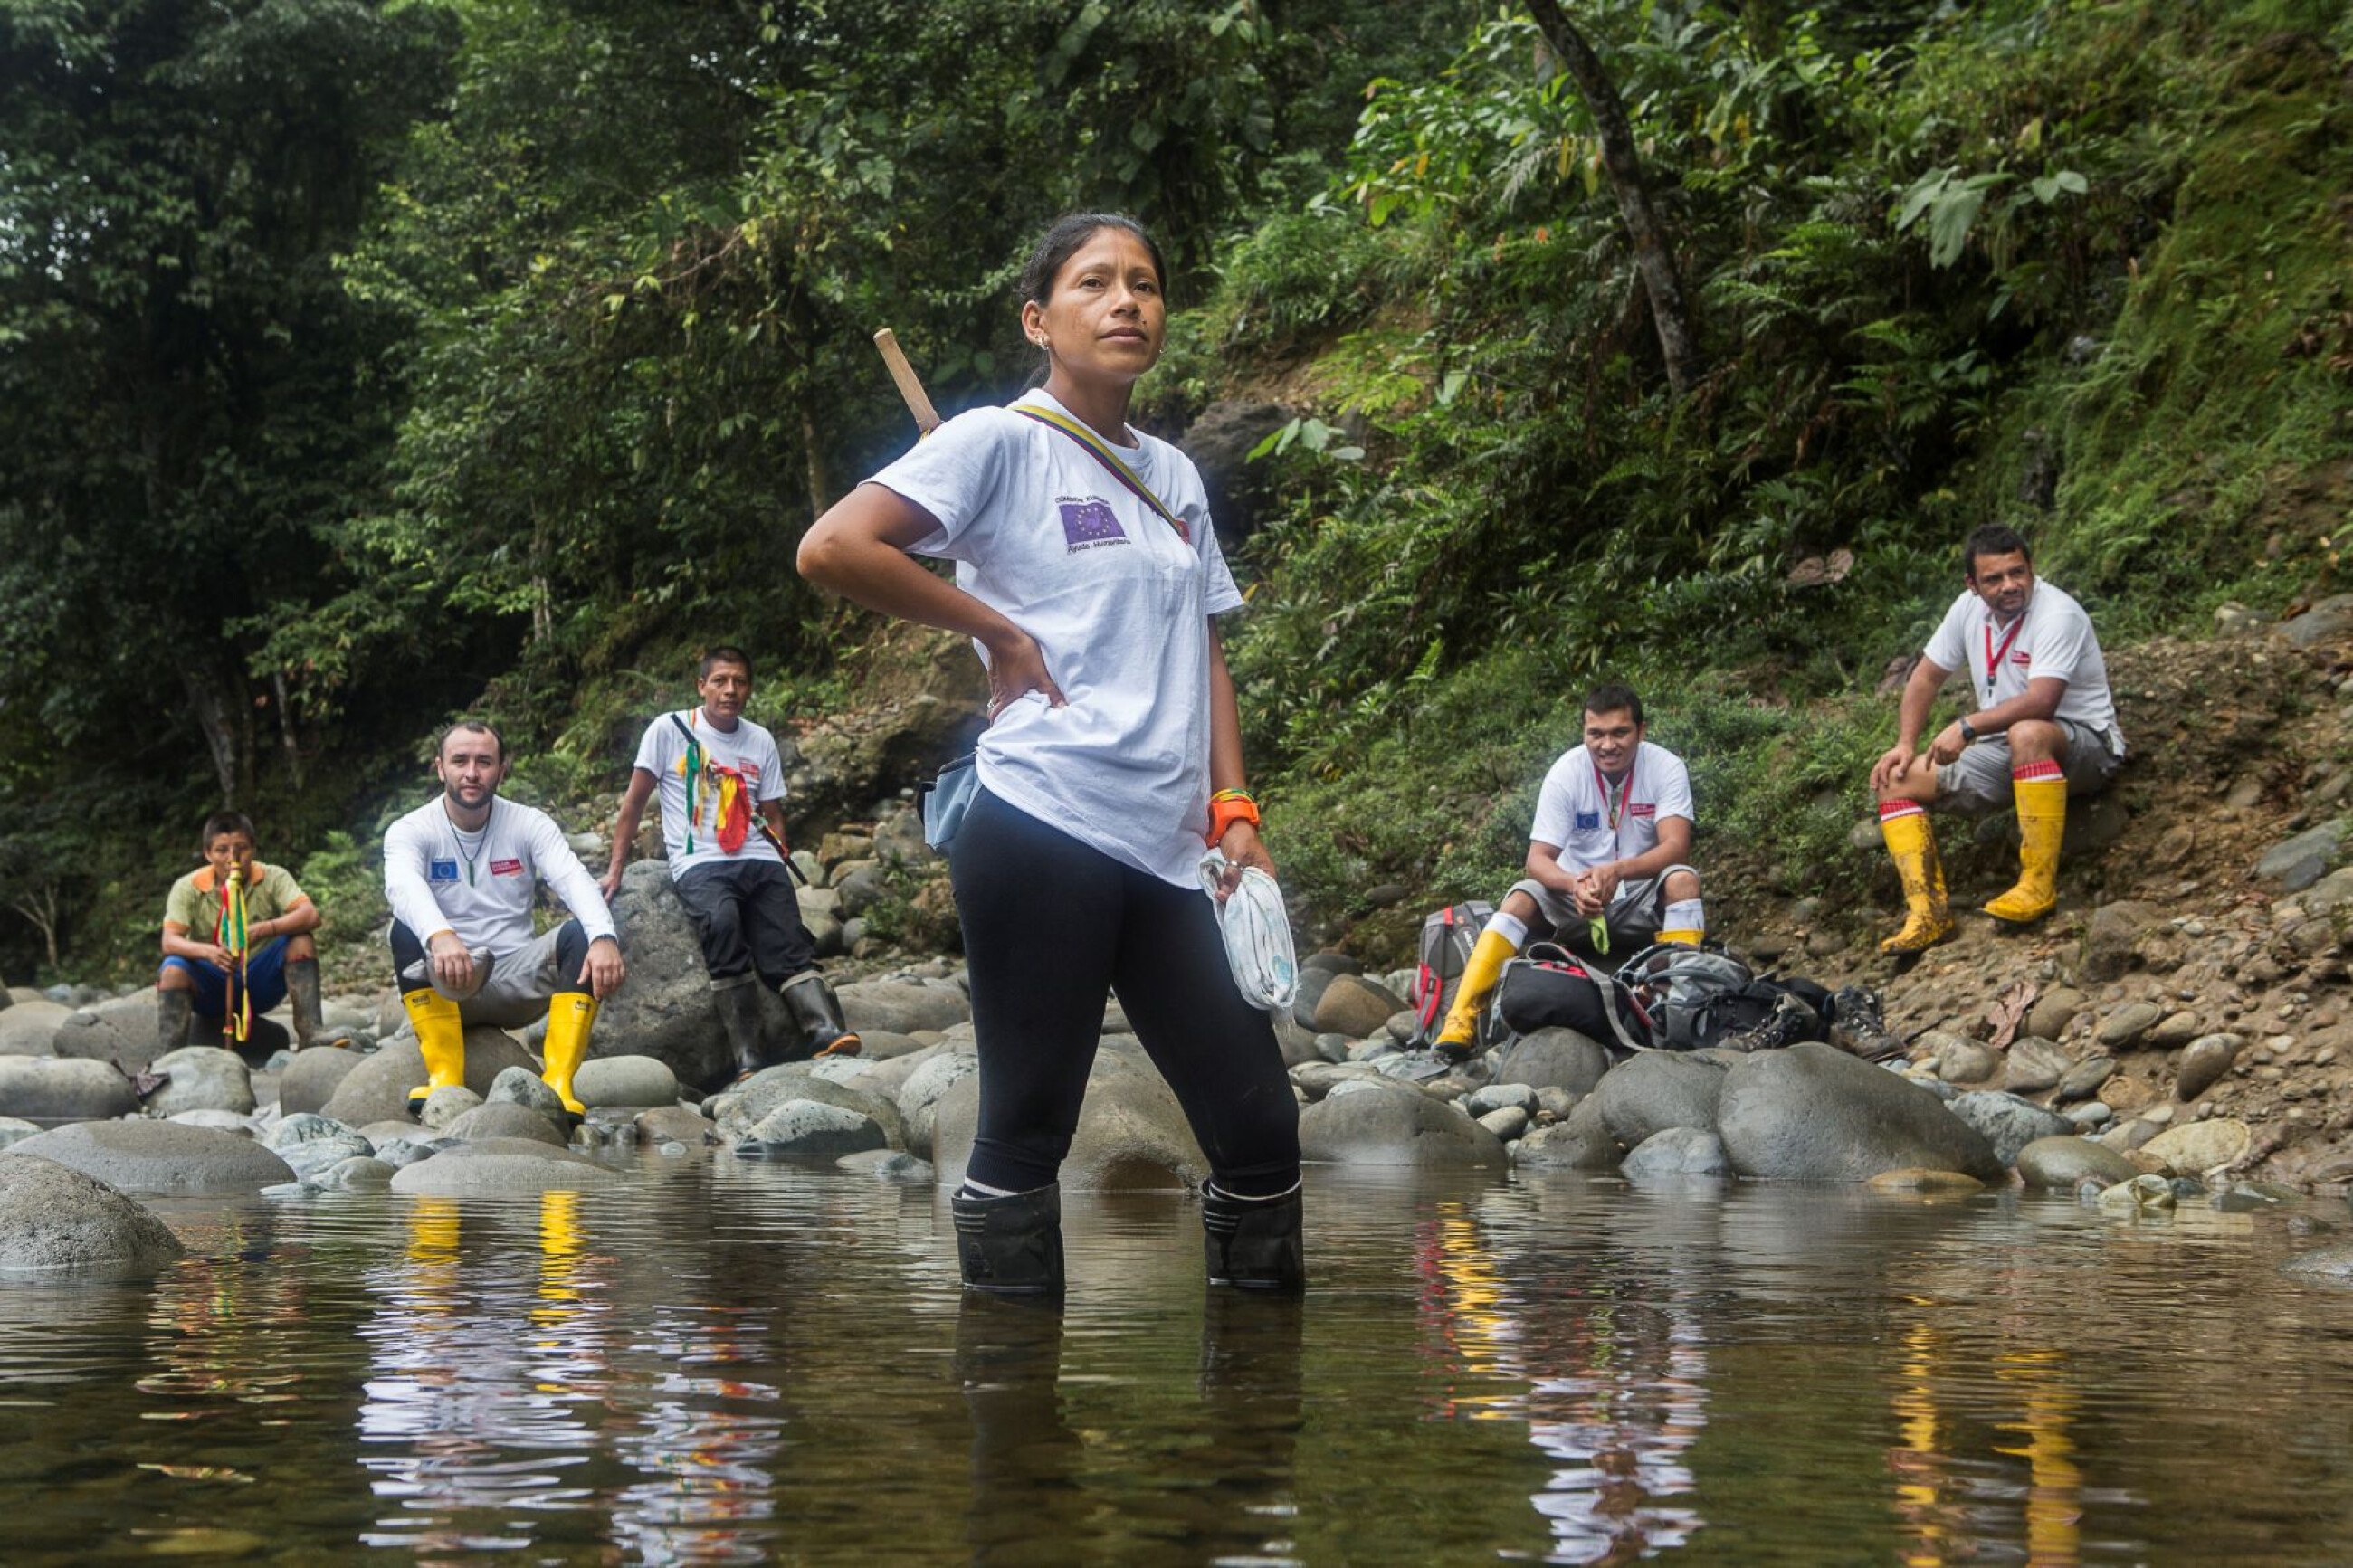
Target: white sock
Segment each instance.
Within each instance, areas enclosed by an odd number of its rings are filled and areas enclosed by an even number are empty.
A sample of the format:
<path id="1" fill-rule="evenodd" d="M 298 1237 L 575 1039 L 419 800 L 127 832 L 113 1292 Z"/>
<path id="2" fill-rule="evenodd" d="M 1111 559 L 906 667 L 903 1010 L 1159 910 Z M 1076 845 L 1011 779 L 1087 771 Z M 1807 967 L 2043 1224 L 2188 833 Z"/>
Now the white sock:
<path id="1" fill-rule="evenodd" d="M 1525 922 L 1516 917 L 1499 911 L 1492 917 L 1483 929 L 1482 934 L 1492 933 L 1503 936 L 1509 942 L 1515 952 L 1524 946 L 1527 934 L 1527 928 Z"/>
<path id="2" fill-rule="evenodd" d="M 1248 1195 L 1229 1193 L 1211 1182 L 1205 1184 L 1205 1189 L 1208 1194 L 1225 1201 L 1240 1203 L 1266 1203 L 1286 1198 L 1301 1191 L 1303 1184 L 1303 1178 L 1279 1193 L 1261 1195 Z"/>
<path id="3" fill-rule="evenodd" d="M 960 1191 L 963 1195 L 978 1198 L 999 1198 L 1017 1195 L 1014 1190 L 998 1188 L 979 1183 L 967 1176 L 962 1184 Z"/>
<path id="4" fill-rule="evenodd" d="M 1662 927 L 1668 930 L 1687 930 L 1704 932 L 1705 927 L 1703 900 L 1697 898 L 1674 901 L 1666 905 L 1662 912 Z"/>

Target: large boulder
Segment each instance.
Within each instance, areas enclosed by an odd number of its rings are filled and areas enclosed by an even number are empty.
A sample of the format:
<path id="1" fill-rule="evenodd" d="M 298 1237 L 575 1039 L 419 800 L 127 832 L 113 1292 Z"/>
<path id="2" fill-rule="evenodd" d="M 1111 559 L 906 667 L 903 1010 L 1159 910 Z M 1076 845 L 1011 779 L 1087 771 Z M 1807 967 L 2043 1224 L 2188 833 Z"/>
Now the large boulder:
<path id="1" fill-rule="evenodd" d="M 1727 1071 L 1719 1064 L 1680 1054 L 1655 1051 L 1641 1053 L 1610 1069 L 1593 1092 L 1604 1124 L 1613 1138 L 1631 1151 L 1653 1135 L 1670 1129 L 1712 1130 Z"/>
<path id="2" fill-rule="evenodd" d="M 1860 1183 L 1883 1172 L 1906 1169 L 1955 1170 L 1989 1182 L 2001 1179 L 2004 1169 L 1983 1135 L 1950 1113 L 1934 1093 L 1827 1045 L 1810 1043 L 1749 1056 L 1728 1070 L 1718 1102 L 1715 1126 L 1736 1172 L 1748 1177 Z"/>
<path id="3" fill-rule="evenodd" d="M 249 1192 L 294 1180 L 293 1171 L 280 1156 L 241 1133 L 165 1121 L 131 1121 L 79 1123 L 58 1128 L 15 1145 L 3 1159 L 37 1155 L 74 1168 L 127 1192 L 178 1194 L 219 1194 Z"/>
<path id="4" fill-rule="evenodd" d="M 1098 1051 L 1092 1068 L 1077 1131 L 1059 1177 L 1066 1189 L 1102 1191 L 1197 1186 L 1208 1177 L 1208 1166 L 1175 1096 L 1139 1049 L 1108 1042 Z M 957 1080 L 934 1104 L 934 1162 L 941 1184 L 955 1185 L 963 1180 L 976 1131 L 980 1080 L 977 1075 Z"/>
<path id="5" fill-rule="evenodd" d="M 908 1036 L 923 1030 L 943 1031 L 972 1018 L 971 1004 L 961 989 L 950 982 L 871 981 L 845 984 L 836 990 L 846 1022 L 852 1030 L 876 1029 Z"/>
<path id="6" fill-rule="evenodd" d="M 1404 1007 L 1401 1000 L 1377 982 L 1358 974 L 1336 974 L 1327 983 L 1315 1005 L 1314 1027 L 1319 1032 L 1342 1034 L 1351 1039 L 1364 1039 L 1384 1031 L 1389 1018 Z"/>
<path id="7" fill-rule="evenodd" d="M 390 1182 L 393 1192 L 423 1195 L 521 1195 L 553 1190 L 575 1190 L 612 1185 L 624 1180 L 617 1172 L 578 1154 L 530 1139 L 491 1139 L 481 1142 L 458 1143 L 398 1170 Z"/>
<path id="8" fill-rule="evenodd" d="M 1431 1168 L 1502 1168 L 1510 1162 L 1504 1143 L 1461 1109 L 1404 1084 L 1360 1083 L 1305 1108 L 1299 1118 L 1303 1158 L 1311 1163 Z"/>
<path id="9" fill-rule="evenodd" d="M 736 1142 L 735 1152 L 740 1156 L 785 1159 L 806 1158 L 833 1158 L 866 1151 L 891 1152 L 888 1135 L 872 1115 L 807 1099 L 793 1099 L 773 1109 L 751 1131 Z"/>
<path id="10" fill-rule="evenodd" d="M 58 1057 L 102 1061 L 120 1067 L 129 1074 L 146 1070 L 160 1052 L 152 1016 L 142 1028 L 134 1029 L 88 1010 L 71 1014 L 58 1026 L 51 1039 L 51 1053 Z"/>
<path id="11" fill-rule="evenodd" d="M 0 1159 L 0 1270 L 43 1270 L 84 1268 L 145 1268 L 167 1263 L 182 1256 L 185 1248 L 163 1221 L 108 1184 L 82 1171 L 46 1158 L 18 1154 Z"/>
<path id="12" fill-rule="evenodd" d="M 0 1013 L 0 1056 L 47 1057 L 54 1054 L 53 1040 L 60 1026 L 74 1015 L 72 1009 L 45 999 L 20 1002 Z"/>
<path id="13" fill-rule="evenodd" d="M 0 1057 L 0 1113 L 50 1126 L 129 1115 L 138 1110 L 138 1100 L 130 1080 L 110 1062 L 37 1057 Z"/>
<path id="14" fill-rule="evenodd" d="M 628 983 L 603 1002 L 591 1039 L 591 1056 L 648 1055 L 665 1062 L 682 1082 L 709 1087 L 733 1075 L 732 1052 L 712 994 L 699 941 L 674 889 L 666 861 L 642 860 L 628 866 L 612 906 L 628 966 Z M 757 986 L 764 995 L 762 1010 L 770 1049 L 781 1050 L 790 1030 L 782 999 Z"/>
<path id="15" fill-rule="evenodd" d="M 908 1151 L 929 1159 L 935 1146 L 935 1109 L 938 1101 L 958 1083 L 978 1073 L 977 1055 L 942 1048 L 907 1076 L 899 1089 L 896 1101 L 906 1126 Z"/>
<path id="16" fill-rule="evenodd" d="M 1511 1043 L 1503 1052 L 1497 1068 L 1497 1081 L 1525 1084 L 1539 1089 L 1553 1086 L 1580 1096 L 1590 1093 L 1609 1069 L 1609 1055 L 1600 1045 L 1573 1029 L 1556 1027 L 1537 1030 Z"/>
<path id="17" fill-rule="evenodd" d="M 1617 1170 L 1623 1152 L 1602 1121 L 1599 1105 L 1589 1098 L 1577 1103 L 1564 1121 L 1535 1129 L 1510 1146 L 1514 1163 L 1525 1168 L 1566 1170 L 1593 1173 Z"/>
<path id="18" fill-rule="evenodd" d="M 1983 1135 L 2003 1166 L 2015 1165 L 2023 1149 L 2039 1140 L 2065 1137 L 2076 1131 L 2074 1125 L 2064 1115 L 2014 1094 L 1994 1091 L 1978 1091 L 1961 1095 L 1949 1103 L 1948 1110 Z"/>
<path id="19" fill-rule="evenodd" d="M 406 1118 L 408 1089 L 425 1083 L 427 1072 L 413 1035 L 396 1035 L 343 1077 L 320 1112 L 353 1126 Z M 514 1066 L 536 1072 L 537 1066 L 519 1043 L 500 1029 L 478 1026 L 465 1031 L 464 1086 L 479 1096 L 486 1096 L 500 1072 Z"/>
<path id="20" fill-rule="evenodd" d="M 242 1115 L 250 1113 L 257 1106 L 248 1067 L 236 1052 L 213 1046 L 189 1046 L 156 1058 L 152 1069 L 168 1079 L 146 1097 L 145 1109 L 150 1116 L 167 1117 L 185 1110 L 221 1110 Z"/>
<path id="21" fill-rule="evenodd" d="M 322 1111 L 346 1077 L 367 1058 L 353 1051 L 337 1047 L 317 1047 L 297 1052 L 278 1079 L 280 1110 L 288 1116 Z"/>

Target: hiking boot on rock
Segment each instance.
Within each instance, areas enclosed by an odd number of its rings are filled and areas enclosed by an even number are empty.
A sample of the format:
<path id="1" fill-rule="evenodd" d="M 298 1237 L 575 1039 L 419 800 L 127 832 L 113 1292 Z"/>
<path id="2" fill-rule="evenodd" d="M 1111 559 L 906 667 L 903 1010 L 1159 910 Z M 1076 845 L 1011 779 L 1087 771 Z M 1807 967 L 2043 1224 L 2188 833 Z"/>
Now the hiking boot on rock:
<path id="1" fill-rule="evenodd" d="M 1750 1028 L 1727 1036 L 1718 1042 L 1720 1048 L 1744 1053 L 1777 1049 L 1818 1037 L 1819 1015 L 1800 998 L 1786 992 L 1777 998 L 1774 1011 Z"/>
<path id="2" fill-rule="evenodd" d="M 1867 988 L 1851 985 L 1839 990 L 1831 999 L 1831 1042 L 1852 1054 L 1873 1063 L 1904 1058 L 1907 1048 L 1904 1040 L 1886 1030 L 1880 997 Z"/>

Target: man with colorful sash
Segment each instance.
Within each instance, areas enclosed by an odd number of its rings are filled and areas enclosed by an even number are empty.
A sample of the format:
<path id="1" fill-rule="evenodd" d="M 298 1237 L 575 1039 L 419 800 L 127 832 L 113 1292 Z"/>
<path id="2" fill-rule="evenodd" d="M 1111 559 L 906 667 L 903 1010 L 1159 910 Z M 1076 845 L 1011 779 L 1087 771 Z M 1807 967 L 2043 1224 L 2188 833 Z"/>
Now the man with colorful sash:
<path id="1" fill-rule="evenodd" d="M 573 1088 L 601 1001 L 627 979 L 616 924 L 596 882 L 547 814 L 498 795 L 510 766 L 499 731 L 480 719 L 452 723 L 437 748 L 434 769 L 444 788 L 435 798 L 395 822 L 384 840 L 385 891 L 394 919 L 388 934 L 396 980 L 424 1060 L 427 1079 L 409 1091 L 406 1109 L 417 1117 L 435 1089 L 465 1083 L 465 1027 L 479 1025 L 514 1029 L 546 1016 L 543 1077 L 575 1119 L 586 1110 Z M 540 882 L 550 885 L 571 917 L 552 930 L 534 932 L 533 908 Z"/>
<path id="2" fill-rule="evenodd" d="M 1700 880 L 1691 858 L 1694 810 L 1687 769 L 1677 755 L 1646 741 L 1647 726 L 1641 698 L 1630 686 L 1609 682 L 1588 693 L 1583 702 L 1583 742 L 1556 759 L 1541 787 L 1521 881 L 1514 884 L 1482 932 L 1468 960 L 1453 1004 L 1433 1044 L 1441 1054 L 1464 1058 L 1476 1047 L 1478 1022 L 1507 962 L 1532 938 L 1546 934 L 1591 958 L 1623 960 L 1656 942 L 1698 945 L 1706 931 Z"/>
<path id="3" fill-rule="evenodd" d="M 2036 921 L 2053 909 L 2068 795 L 2095 793 L 2111 783 L 2125 754 L 2103 657 L 2087 614 L 2071 595 L 2035 577 L 2027 542 L 2006 525 L 1991 524 L 1976 529 L 1963 546 L 1966 589 L 1953 603 L 1909 677 L 1900 702 L 1899 740 L 1877 763 L 1870 776 L 1884 838 L 1901 877 L 1909 914 L 1904 928 L 1880 944 L 1890 954 L 1918 952 L 1953 934 L 1946 886 L 1926 809 L 1929 805 L 1983 813 L 2014 802 L 2021 836 L 2021 874 L 2015 886 L 1983 907 L 1986 913 L 2014 926 Z M 1921 745 L 1936 694 L 1954 671 L 1967 668 L 1971 689 L 1965 712 Z"/>
<path id="4" fill-rule="evenodd" d="M 266 1058 L 285 1035 L 262 1016 L 290 997 L 295 1037 L 301 1047 L 324 1043 L 321 1016 L 321 984 L 312 933 L 322 921 L 321 912 L 285 868 L 258 862 L 254 825 L 241 813 L 224 810 L 206 818 L 199 838 L 206 865 L 176 880 L 168 893 L 161 945 L 164 957 L 157 981 L 159 1052 L 191 1044 L 223 1044 L 257 1060 Z M 197 1024 L 199 1039 L 189 1040 L 192 1020 Z"/>
<path id="5" fill-rule="evenodd" d="M 844 1024 L 837 998 L 818 971 L 814 942 L 802 921 L 785 847 L 783 766 L 771 732 L 742 716 L 754 687 L 750 657 L 737 647 L 713 647 L 700 662 L 697 708 L 657 716 L 644 732 L 618 818 L 604 892 L 608 899 L 617 891 L 646 805 L 659 788 L 668 866 L 679 898 L 698 931 L 716 1006 L 741 1078 L 779 1060 L 858 1053 L 860 1041 Z M 766 1048 L 756 983 L 780 993 L 796 1036 L 778 1058 Z"/>

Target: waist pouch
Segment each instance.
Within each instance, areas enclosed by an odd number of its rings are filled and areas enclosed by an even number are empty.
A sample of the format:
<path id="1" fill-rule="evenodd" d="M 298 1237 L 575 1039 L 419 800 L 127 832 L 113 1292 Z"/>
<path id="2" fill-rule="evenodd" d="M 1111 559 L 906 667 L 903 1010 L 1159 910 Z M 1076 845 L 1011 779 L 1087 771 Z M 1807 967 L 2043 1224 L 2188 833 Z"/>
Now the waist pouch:
<path id="1" fill-rule="evenodd" d="M 1630 1051 L 1652 1049 L 1651 1023 L 1630 987 L 1611 974 L 1588 967 L 1555 943 L 1536 943 L 1505 964 L 1496 988 L 1491 1012 L 1497 1026 L 1517 1037 L 1548 1027 L 1567 1027 L 1602 1045 Z"/>
<path id="2" fill-rule="evenodd" d="M 979 796 L 980 785 L 976 769 L 976 753 L 970 753 L 944 766 L 934 779 L 919 787 L 918 808 L 926 844 L 935 851 L 946 852 L 964 817 Z"/>

